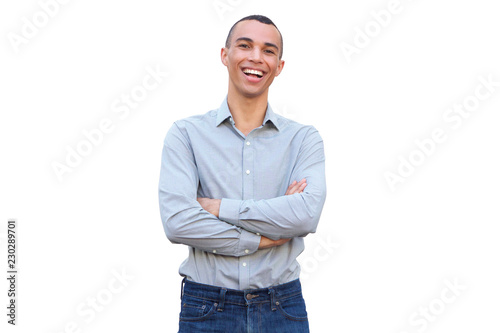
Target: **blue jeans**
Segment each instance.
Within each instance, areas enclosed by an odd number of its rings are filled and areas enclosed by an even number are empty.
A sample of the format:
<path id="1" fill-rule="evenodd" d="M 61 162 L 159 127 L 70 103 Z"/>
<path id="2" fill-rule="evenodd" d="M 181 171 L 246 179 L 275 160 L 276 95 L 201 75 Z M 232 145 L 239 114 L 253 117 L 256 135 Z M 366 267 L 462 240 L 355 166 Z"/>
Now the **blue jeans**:
<path id="1" fill-rule="evenodd" d="M 217 287 L 193 282 L 185 279 L 181 299 L 181 308 L 179 326 L 179 333 L 272 333 L 304 333 L 309 332 L 309 328 L 305 303 L 302 294 L 300 283 L 298 279 L 285 284 L 262 289 L 236 290 Z"/>

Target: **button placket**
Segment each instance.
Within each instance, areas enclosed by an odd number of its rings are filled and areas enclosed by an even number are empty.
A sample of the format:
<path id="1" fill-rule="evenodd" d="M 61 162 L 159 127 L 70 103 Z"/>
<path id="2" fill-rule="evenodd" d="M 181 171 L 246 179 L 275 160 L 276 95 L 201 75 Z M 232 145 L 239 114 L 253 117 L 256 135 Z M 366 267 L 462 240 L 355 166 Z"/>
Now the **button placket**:
<path id="1" fill-rule="evenodd" d="M 254 151 L 252 142 L 251 138 L 247 136 L 247 138 L 242 142 L 243 160 L 242 168 L 243 172 L 243 178 L 242 199 L 244 200 L 253 199 L 253 181 L 255 173 L 254 170 Z M 248 289 L 250 286 L 250 274 L 249 269 L 250 267 L 247 256 L 241 256 L 239 259 L 239 279 L 240 289 Z M 250 253 L 249 249 L 243 249 L 245 255 Z"/>
<path id="2" fill-rule="evenodd" d="M 243 200 L 253 199 L 253 181 L 255 172 L 254 171 L 254 151 L 253 146 L 248 136 L 243 145 L 243 168 L 245 175 L 243 182 Z"/>

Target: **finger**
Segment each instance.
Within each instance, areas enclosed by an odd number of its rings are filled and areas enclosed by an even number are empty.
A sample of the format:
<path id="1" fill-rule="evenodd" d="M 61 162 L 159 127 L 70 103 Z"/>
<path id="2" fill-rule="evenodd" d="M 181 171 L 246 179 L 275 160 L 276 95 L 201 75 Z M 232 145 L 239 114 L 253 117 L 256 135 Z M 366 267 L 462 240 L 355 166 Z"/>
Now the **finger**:
<path id="1" fill-rule="evenodd" d="M 297 182 L 294 186 L 292 186 L 288 192 L 289 195 L 297 193 L 298 190 L 300 185 L 299 186 Z"/>
<path id="2" fill-rule="evenodd" d="M 295 186 L 296 188 L 294 192 L 295 193 L 302 193 L 302 192 L 307 185 L 306 181 L 307 180 L 303 179 Z"/>
<path id="3" fill-rule="evenodd" d="M 295 181 L 289 186 L 289 190 L 287 192 L 288 195 L 299 193 L 305 188 L 304 184 L 306 184 L 306 179 L 304 178 L 299 182 Z M 302 190 L 301 188 L 302 186 Z"/>
<path id="4" fill-rule="evenodd" d="M 281 239 L 277 241 L 278 245 L 282 245 L 288 242 L 289 241 L 291 240 L 289 239 Z"/>
<path id="5" fill-rule="evenodd" d="M 297 182 L 295 181 L 293 181 L 292 184 L 290 184 L 285 194 L 285 195 L 289 195 L 295 193 L 293 192 L 294 190 L 295 185 L 296 187 Z"/>

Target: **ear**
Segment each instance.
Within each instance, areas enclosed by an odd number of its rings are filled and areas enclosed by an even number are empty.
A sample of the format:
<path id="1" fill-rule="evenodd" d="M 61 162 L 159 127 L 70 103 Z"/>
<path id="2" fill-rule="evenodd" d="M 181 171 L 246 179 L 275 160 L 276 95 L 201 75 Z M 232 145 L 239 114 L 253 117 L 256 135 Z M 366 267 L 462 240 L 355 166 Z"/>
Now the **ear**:
<path id="1" fill-rule="evenodd" d="M 228 49 L 225 47 L 224 46 L 221 50 L 221 60 L 223 64 L 227 67 L 228 66 L 227 59 L 228 54 L 227 56 Z"/>
<path id="2" fill-rule="evenodd" d="M 278 65 L 278 69 L 275 76 L 276 78 L 279 74 L 280 76 L 280 74 L 284 67 L 285 63 L 285 61 L 284 60 L 280 60 Z"/>

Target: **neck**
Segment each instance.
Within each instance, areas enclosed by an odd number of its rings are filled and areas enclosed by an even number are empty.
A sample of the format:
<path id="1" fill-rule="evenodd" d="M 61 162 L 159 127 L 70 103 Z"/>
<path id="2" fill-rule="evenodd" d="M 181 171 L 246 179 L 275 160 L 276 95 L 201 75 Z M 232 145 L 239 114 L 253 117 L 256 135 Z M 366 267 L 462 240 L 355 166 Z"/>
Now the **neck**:
<path id="1" fill-rule="evenodd" d="M 257 97 L 252 97 L 236 96 L 229 91 L 227 99 L 229 108 L 235 124 L 236 128 L 242 132 L 246 136 L 254 129 L 261 126 L 264 120 L 267 108 L 267 93 Z"/>

